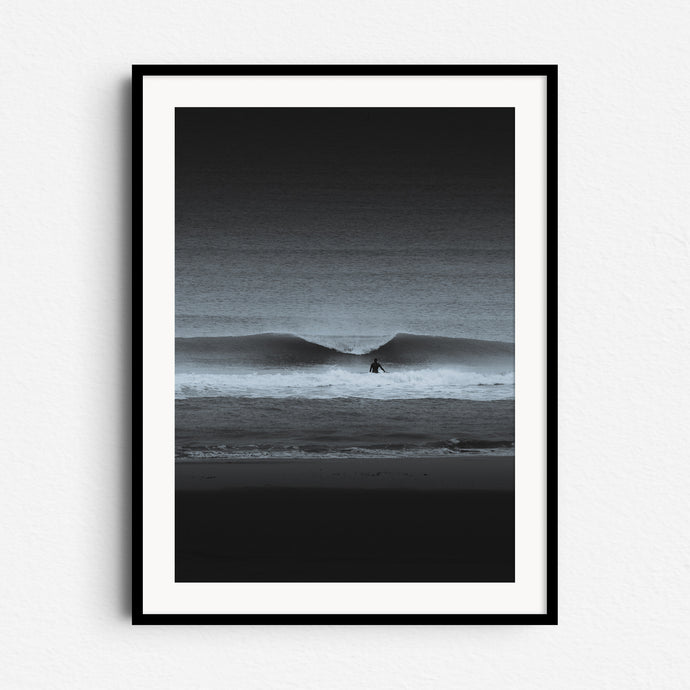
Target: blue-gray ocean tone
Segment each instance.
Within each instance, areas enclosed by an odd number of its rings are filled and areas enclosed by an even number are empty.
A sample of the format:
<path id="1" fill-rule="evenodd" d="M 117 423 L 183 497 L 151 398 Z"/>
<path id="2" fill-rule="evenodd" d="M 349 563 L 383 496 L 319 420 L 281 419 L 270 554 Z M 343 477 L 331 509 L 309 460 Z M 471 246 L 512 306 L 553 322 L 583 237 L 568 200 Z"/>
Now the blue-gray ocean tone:
<path id="1" fill-rule="evenodd" d="M 176 109 L 176 450 L 178 460 L 277 457 L 497 454 L 514 452 L 514 118 L 513 109 Z M 379 374 L 368 373 L 374 356 L 384 367 Z"/>

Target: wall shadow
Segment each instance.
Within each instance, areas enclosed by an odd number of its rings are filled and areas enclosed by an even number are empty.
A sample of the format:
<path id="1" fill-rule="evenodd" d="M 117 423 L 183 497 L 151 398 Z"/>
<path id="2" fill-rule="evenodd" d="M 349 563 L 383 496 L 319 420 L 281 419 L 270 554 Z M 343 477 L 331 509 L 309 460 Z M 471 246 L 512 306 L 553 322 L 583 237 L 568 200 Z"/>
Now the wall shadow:
<path id="1" fill-rule="evenodd" d="M 119 413 L 119 437 L 121 441 L 122 453 L 119 470 L 119 501 L 120 517 L 119 562 L 120 566 L 119 581 L 119 611 L 123 617 L 131 618 L 132 608 L 132 456 L 133 452 L 132 413 L 132 383 L 133 361 L 132 325 L 133 317 L 132 288 L 132 99 L 131 80 L 127 77 L 118 87 L 117 105 L 118 109 L 118 145 L 119 157 L 118 194 L 120 201 L 119 208 L 120 212 L 117 224 L 118 232 L 118 266 L 120 303 L 119 324 L 119 369 L 122 373 L 122 384 L 120 388 Z"/>

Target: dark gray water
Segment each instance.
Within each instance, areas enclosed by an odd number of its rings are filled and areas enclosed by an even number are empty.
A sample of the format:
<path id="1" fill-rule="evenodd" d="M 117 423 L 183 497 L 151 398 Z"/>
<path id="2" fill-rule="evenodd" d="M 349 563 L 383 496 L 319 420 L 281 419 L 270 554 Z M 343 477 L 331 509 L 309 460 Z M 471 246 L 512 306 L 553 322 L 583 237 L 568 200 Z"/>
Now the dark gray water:
<path id="1" fill-rule="evenodd" d="M 176 456 L 179 461 L 277 457 L 283 458 L 396 457 L 466 456 L 475 454 L 514 455 L 514 401 L 508 400 L 482 402 L 439 399 L 377 400 L 353 398 L 327 399 L 226 398 L 196 398 L 176 401 Z"/>

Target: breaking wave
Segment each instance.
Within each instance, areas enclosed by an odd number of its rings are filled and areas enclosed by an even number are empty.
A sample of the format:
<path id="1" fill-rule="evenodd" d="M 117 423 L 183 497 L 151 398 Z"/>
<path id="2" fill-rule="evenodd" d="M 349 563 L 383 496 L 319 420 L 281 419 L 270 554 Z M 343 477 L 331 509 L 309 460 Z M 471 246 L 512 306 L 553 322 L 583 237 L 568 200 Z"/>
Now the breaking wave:
<path id="1" fill-rule="evenodd" d="M 513 368 L 514 343 L 400 333 L 389 339 L 377 336 L 314 336 L 302 337 L 292 334 L 263 333 L 258 335 L 175 339 L 177 364 L 285 367 L 320 365 L 338 365 L 346 367 L 368 368 L 364 362 L 374 356 L 391 365 L 421 366 L 456 365 L 504 370 Z"/>

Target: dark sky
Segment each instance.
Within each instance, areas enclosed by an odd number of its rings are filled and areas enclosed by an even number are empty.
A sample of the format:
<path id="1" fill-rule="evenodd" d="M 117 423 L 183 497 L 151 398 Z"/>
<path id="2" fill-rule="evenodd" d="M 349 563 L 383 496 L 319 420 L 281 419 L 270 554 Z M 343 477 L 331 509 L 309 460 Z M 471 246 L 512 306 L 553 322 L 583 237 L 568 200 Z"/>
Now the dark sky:
<path id="1" fill-rule="evenodd" d="M 177 210 L 179 220 L 192 216 L 222 213 L 228 209 L 260 210 L 267 215 L 272 207 L 282 220 L 317 207 L 334 214 L 364 208 L 393 206 L 398 213 L 422 216 L 425 210 L 454 207 L 464 201 L 474 211 L 486 208 L 498 215 L 512 214 L 514 182 L 514 110 L 497 108 L 448 109 L 294 108 L 277 109 L 177 108 L 176 152 Z M 184 232 L 185 223 L 178 223 L 178 232 Z"/>

